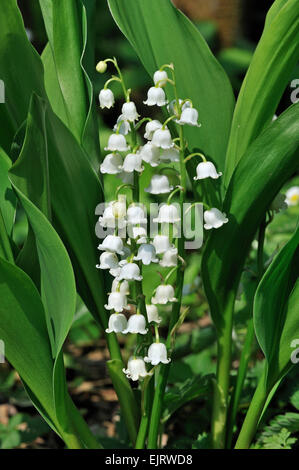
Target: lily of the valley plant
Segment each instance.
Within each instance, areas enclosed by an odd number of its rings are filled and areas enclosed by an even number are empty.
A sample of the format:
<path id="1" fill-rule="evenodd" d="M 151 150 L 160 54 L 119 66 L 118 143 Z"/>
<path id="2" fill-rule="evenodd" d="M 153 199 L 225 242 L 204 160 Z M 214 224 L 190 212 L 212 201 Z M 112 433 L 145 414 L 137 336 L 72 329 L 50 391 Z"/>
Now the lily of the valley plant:
<path id="1" fill-rule="evenodd" d="M 299 342 L 298 229 L 271 255 L 264 251 L 265 236 L 277 213 L 298 204 L 298 186 L 288 184 L 298 170 L 299 124 L 299 103 L 289 107 L 276 119 L 272 119 L 298 60 L 299 17 L 298 0 L 276 0 L 267 15 L 266 25 L 236 102 L 229 79 L 197 29 L 169 0 L 108 0 L 114 20 L 135 49 L 152 80 L 140 104 L 115 56 L 92 62 L 92 3 L 39 0 L 49 41 L 40 57 L 28 40 L 16 0 L 6 0 L 5 14 L 0 13 L 0 77 L 6 85 L 6 103 L 0 105 L 0 335 L 7 359 L 18 372 L 31 401 L 52 429 L 62 438 L 68 448 L 102 448 L 101 438 L 93 434 L 69 395 L 62 350 L 80 303 L 92 314 L 104 337 L 111 357 L 105 364 L 119 401 L 121 418 L 128 433 L 128 447 L 156 449 L 161 446 L 163 429 L 171 415 L 183 405 L 199 398 L 206 401 L 210 422 L 205 435 L 210 448 L 250 448 L 270 402 L 284 378 L 297 365 L 294 349 Z M 214 328 L 217 347 L 214 360 L 217 373 L 190 377 L 182 389 L 172 395 L 171 372 L 175 367 L 179 331 L 193 307 L 190 295 L 199 291 Z M 245 410 L 240 404 L 255 339 L 265 359 L 257 388 Z M 244 290 L 246 299 L 245 335 L 235 348 L 236 304 Z M 195 222 L 195 232 L 204 242 L 190 249 L 185 229 L 188 220 L 196 221 L 200 213 L 200 227 Z M 22 244 L 16 239 L 16 213 L 25 215 L 29 229 Z M 121 112 L 109 134 L 97 118 L 113 113 L 120 100 Z M 97 100 L 93 88 L 95 67 L 103 84 Z M 289 187 L 285 197 L 279 192 L 286 183 Z M 250 289 L 245 279 L 250 271 Z M 190 283 L 190 271 L 196 271 Z"/>

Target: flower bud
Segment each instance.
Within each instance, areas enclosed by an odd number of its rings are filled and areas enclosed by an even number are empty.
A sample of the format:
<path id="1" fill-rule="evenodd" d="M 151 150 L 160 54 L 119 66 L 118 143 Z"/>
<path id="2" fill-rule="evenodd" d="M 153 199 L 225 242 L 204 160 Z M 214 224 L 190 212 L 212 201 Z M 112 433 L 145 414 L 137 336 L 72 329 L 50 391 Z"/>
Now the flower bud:
<path id="1" fill-rule="evenodd" d="M 104 61 L 99 61 L 96 66 L 96 69 L 98 73 L 105 73 L 107 69 L 107 63 Z"/>

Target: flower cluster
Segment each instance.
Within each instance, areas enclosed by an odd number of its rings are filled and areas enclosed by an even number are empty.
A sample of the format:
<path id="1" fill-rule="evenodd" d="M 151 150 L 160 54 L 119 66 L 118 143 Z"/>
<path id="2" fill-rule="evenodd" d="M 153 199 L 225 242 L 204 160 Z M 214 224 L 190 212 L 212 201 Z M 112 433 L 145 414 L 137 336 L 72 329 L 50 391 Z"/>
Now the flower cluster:
<path id="1" fill-rule="evenodd" d="M 131 91 L 126 88 L 121 72 L 115 59 L 107 59 L 96 66 L 100 73 L 106 72 L 107 62 L 112 62 L 118 74 L 108 80 L 99 95 L 100 107 L 111 109 L 115 101 L 113 93 L 108 86 L 113 81 L 119 82 L 124 92 L 125 102 L 105 148 L 107 153 L 100 167 L 100 173 L 114 175 L 124 183 L 118 188 L 115 200 L 110 202 L 99 219 L 99 223 L 102 227 L 112 229 L 115 233 L 107 235 L 98 248 L 101 252 L 98 268 L 108 271 L 114 278 L 105 308 L 111 312 L 106 333 L 137 334 L 139 338 L 134 352 L 123 372 L 134 381 L 153 373 L 147 371 L 146 363 L 156 366 L 161 363 L 166 364 L 170 361 L 168 348 L 164 342 L 160 341 L 159 325 L 162 320 L 159 313 L 160 306 L 177 304 L 180 310 L 178 289 L 182 289 L 182 285 L 177 285 L 175 289 L 169 280 L 173 274 L 184 267 L 184 250 L 181 243 L 173 243 L 173 230 L 181 221 L 187 182 L 186 161 L 199 156 L 202 160 L 197 166 L 194 180 L 199 181 L 207 178 L 218 179 L 221 175 L 211 161 L 207 161 L 204 155 L 195 153 L 185 156 L 187 146 L 184 137 L 184 126 L 193 126 L 200 127 L 198 120 L 199 115 L 190 99 L 178 99 L 177 93 L 173 64 L 162 66 L 153 76 L 154 85 L 148 91 L 144 104 L 150 106 L 167 107 L 169 117 L 163 122 L 145 117 L 141 119 L 135 104 L 131 99 Z M 147 165 L 155 169 L 149 185 L 145 189 L 146 193 L 168 197 L 153 220 L 159 227 L 159 233 L 150 239 L 146 228 L 147 219 L 145 210 L 139 202 L 139 177 Z M 142 286 L 143 268 L 153 263 L 170 269 L 167 275 L 163 278 L 161 283 L 152 294 L 150 303 L 146 305 Z M 228 221 L 225 214 L 216 208 L 207 208 L 204 213 L 204 228 L 208 230 L 220 227 Z M 173 186 L 161 167 L 166 164 L 179 164 L 179 170 L 175 171 L 180 184 Z M 123 188 L 132 188 L 132 202 L 128 205 L 120 193 Z M 169 103 L 164 90 L 167 83 L 173 87 L 175 99 Z M 174 138 L 168 125 L 172 120 L 178 127 L 179 138 Z M 142 144 L 138 131 L 144 123 L 144 144 Z M 179 207 L 170 201 L 178 192 L 180 201 Z M 122 239 L 118 231 L 126 227 L 127 239 Z M 171 227 L 166 236 L 163 228 L 166 224 Z M 127 318 L 129 310 L 132 314 Z"/>

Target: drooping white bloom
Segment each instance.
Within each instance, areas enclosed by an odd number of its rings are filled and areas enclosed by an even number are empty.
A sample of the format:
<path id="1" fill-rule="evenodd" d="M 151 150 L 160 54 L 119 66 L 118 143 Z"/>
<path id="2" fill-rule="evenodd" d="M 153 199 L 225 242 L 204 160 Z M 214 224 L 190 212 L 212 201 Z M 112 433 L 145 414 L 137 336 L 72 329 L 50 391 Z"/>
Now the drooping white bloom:
<path id="1" fill-rule="evenodd" d="M 165 163 L 172 162 L 179 162 L 180 160 L 180 154 L 178 149 L 174 147 L 170 149 L 166 149 L 161 152 L 160 157 L 161 162 Z"/>
<path id="2" fill-rule="evenodd" d="M 103 252 L 100 257 L 100 264 L 95 266 L 99 269 L 103 269 L 104 270 L 109 269 L 114 269 L 118 267 L 118 258 L 116 254 L 111 252 Z"/>
<path id="3" fill-rule="evenodd" d="M 211 177 L 212 179 L 216 179 L 220 177 L 222 174 L 221 172 L 217 173 L 217 171 L 213 163 L 208 161 L 206 162 L 202 162 L 198 164 L 196 170 L 197 176 L 194 177 L 194 180 L 199 180 Z"/>
<path id="4" fill-rule="evenodd" d="M 140 150 L 140 154 L 142 158 L 142 160 L 148 163 L 153 167 L 155 167 L 159 165 L 160 152 L 159 148 L 155 146 L 150 142 L 149 142 L 143 146 Z"/>
<path id="5" fill-rule="evenodd" d="M 121 169 L 126 172 L 131 173 L 135 171 L 140 172 L 141 172 L 145 169 L 142 165 L 142 158 L 140 153 L 129 153 L 125 158 L 122 166 Z"/>
<path id="6" fill-rule="evenodd" d="M 186 124 L 194 127 L 201 127 L 201 124 L 198 124 L 198 112 L 195 108 L 187 107 L 182 112 L 181 116 L 179 120 L 176 120 L 177 123 L 181 125 L 185 125 Z"/>
<path id="7" fill-rule="evenodd" d="M 115 101 L 113 93 L 110 89 L 102 89 L 99 94 L 100 107 L 103 109 L 104 108 L 108 108 L 109 110 L 112 106 L 113 107 Z"/>
<path id="8" fill-rule="evenodd" d="M 147 192 L 151 194 L 164 194 L 168 193 L 173 190 L 173 186 L 170 186 L 168 178 L 166 175 L 153 175 L 151 179 L 150 185 L 145 189 L 145 192 Z"/>
<path id="9" fill-rule="evenodd" d="M 159 304 L 164 305 L 168 303 L 169 302 L 175 302 L 179 301 L 175 298 L 174 288 L 170 285 L 166 285 L 160 285 L 157 287 L 155 295 L 152 297 L 151 302 L 154 304 Z"/>
<path id="10" fill-rule="evenodd" d="M 120 292 L 111 292 L 108 297 L 108 303 L 103 306 L 108 310 L 115 310 L 115 312 L 122 312 L 127 306 L 127 299 L 126 295 Z"/>
<path id="11" fill-rule="evenodd" d="M 121 255 L 124 254 L 124 249 L 122 240 L 119 236 L 113 235 L 108 235 L 98 247 L 99 250 L 101 250 L 116 253 Z"/>
<path id="12" fill-rule="evenodd" d="M 155 131 L 162 128 L 162 125 L 160 121 L 156 120 L 152 120 L 148 122 L 145 127 L 145 131 L 144 138 L 148 140 L 151 140 Z"/>
<path id="13" fill-rule="evenodd" d="M 288 206 L 287 202 L 286 201 L 286 197 L 284 194 L 280 193 L 279 192 L 272 202 L 269 209 L 277 213 L 287 208 Z"/>
<path id="14" fill-rule="evenodd" d="M 144 209 L 137 205 L 133 204 L 131 205 L 130 205 L 127 211 L 127 217 L 128 223 L 135 225 L 144 224 L 148 223 L 145 214 Z"/>
<path id="15" fill-rule="evenodd" d="M 135 103 L 131 101 L 132 102 L 127 102 L 123 104 L 122 109 L 122 114 L 125 120 L 131 122 L 133 122 L 139 118 L 139 114 L 137 112 Z"/>
<path id="16" fill-rule="evenodd" d="M 129 318 L 128 322 L 127 327 L 123 332 L 125 334 L 129 333 L 138 334 L 142 334 L 142 335 L 146 334 L 148 330 L 146 327 L 146 320 L 144 316 L 140 314 L 134 314 Z"/>
<path id="17" fill-rule="evenodd" d="M 176 100 L 172 100 L 167 107 L 167 109 L 170 115 L 177 114 L 175 115 L 179 114 L 179 110 L 177 108 L 177 102 Z M 191 107 L 191 103 L 190 101 L 186 101 L 182 106 L 182 111 L 187 108 Z M 179 99 L 179 105 L 181 105 L 183 101 L 182 99 Z"/>
<path id="18" fill-rule="evenodd" d="M 117 153 L 111 153 L 107 155 L 106 156 L 100 166 L 100 172 L 103 174 L 116 174 L 121 172 L 120 168 L 122 165 L 123 161 L 121 155 Z"/>
<path id="19" fill-rule="evenodd" d="M 155 131 L 153 135 L 152 144 L 156 146 L 157 147 L 164 149 L 169 149 L 173 147 L 174 146 L 174 142 L 172 141 L 170 131 L 167 129 L 159 129 Z"/>
<path id="20" fill-rule="evenodd" d="M 168 102 L 166 98 L 164 90 L 160 87 L 151 87 L 148 91 L 147 100 L 143 103 L 149 106 L 153 106 L 156 105 L 161 107 L 162 106 L 166 105 Z"/>
<path id="21" fill-rule="evenodd" d="M 155 248 L 156 252 L 156 254 L 162 254 L 166 252 L 173 247 L 170 242 L 169 237 L 165 235 L 156 235 L 153 240 L 153 244 Z"/>
<path id="22" fill-rule="evenodd" d="M 120 292 L 125 295 L 129 295 L 130 294 L 129 285 L 128 281 L 123 281 L 121 282 L 116 279 L 114 279 L 112 283 L 111 292 Z"/>
<path id="23" fill-rule="evenodd" d="M 124 118 L 122 114 L 118 117 L 118 118 L 116 123 L 113 128 L 113 131 L 116 132 L 118 131 L 119 134 L 126 135 L 130 132 L 130 123 L 126 120 Z"/>
<path id="24" fill-rule="evenodd" d="M 167 364 L 169 363 L 171 359 L 167 357 L 167 350 L 165 344 L 161 343 L 154 343 L 152 344 L 151 344 L 148 350 L 148 355 L 144 359 L 145 362 L 150 363 L 155 366 L 156 365 L 160 363 Z"/>
<path id="25" fill-rule="evenodd" d="M 213 208 L 204 212 L 204 222 L 205 220 L 204 228 L 208 230 L 214 228 L 219 228 L 224 224 L 228 222 L 228 218 L 226 218 L 226 214 L 221 212 L 217 208 Z"/>
<path id="26" fill-rule="evenodd" d="M 141 281 L 142 279 L 139 266 L 135 263 L 126 263 L 121 266 L 120 274 L 116 277 L 118 281 L 125 280 L 131 281 L 132 280 Z"/>
<path id="27" fill-rule="evenodd" d="M 137 241 L 135 242 L 138 244 L 142 244 L 147 242 L 147 232 L 145 228 L 143 227 L 130 227 L 131 230 L 129 234 L 130 238 L 132 238 Z"/>
<path id="28" fill-rule="evenodd" d="M 293 186 L 286 191 L 286 202 L 288 205 L 289 206 L 294 206 L 298 204 L 299 202 L 299 186 Z"/>
<path id="29" fill-rule="evenodd" d="M 177 266 L 178 256 L 178 252 L 177 248 L 173 247 L 164 252 L 162 259 L 159 264 L 163 267 L 172 267 Z"/>
<path id="30" fill-rule="evenodd" d="M 115 151 L 124 152 L 129 150 L 129 148 L 127 145 L 124 135 L 113 133 L 109 138 L 107 147 L 104 149 L 107 151 Z"/>
<path id="31" fill-rule="evenodd" d="M 164 70 L 161 71 L 159 70 L 155 72 L 153 78 L 155 85 L 162 87 L 166 85 L 168 77 L 167 72 Z"/>
<path id="32" fill-rule="evenodd" d="M 179 213 L 177 207 L 173 204 L 163 204 L 160 208 L 159 210 L 158 217 L 153 219 L 153 222 L 164 223 L 173 223 L 180 222 L 180 218 Z"/>
<path id="33" fill-rule="evenodd" d="M 127 321 L 126 316 L 120 313 L 116 313 L 118 314 L 111 314 L 109 318 L 108 327 L 105 331 L 107 332 L 105 333 L 122 333 L 125 329 L 127 326 Z"/>
<path id="34" fill-rule="evenodd" d="M 126 215 L 126 198 L 121 196 L 119 196 L 118 200 L 114 201 L 111 202 L 112 212 L 113 216 L 117 219 L 123 219 Z"/>
<path id="35" fill-rule="evenodd" d="M 159 316 L 158 309 L 156 305 L 148 304 L 150 305 L 146 305 L 146 309 L 147 313 L 148 323 L 154 322 L 156 323 L 160 323 L 162 320 L 161 316 L 160 318 Z"/>
<path id="36" fill-rule="evenodd" d="M 152 373 L 146 371 L 146 368 L 145 363 L 143 359 L 138 357 L 131 357 L 128 362 L 127 369 L 123 368 L 123 372 L 126 374 L 127 378 L 132 380 L 135 381 L 139 380 L 141 378 L 152 375 Z"/>
<path id="37" fill-rule="evenodd" d="M 133 259 L 138 261 L 141 260 L 144 265 L 148 265 L 151 263 L 156 263 L 160 260 L 156 257 L 156 252 L 155 247 L 151 244 L 141 244 L 141 245 L 138 250 L 137 256 L 133 257 L 135 258 Z"/>
<path id="38" fill-rule="evenodd" d="M 113 203 L 108 205 L 110 206 L 105 208 L 103 215 L 99 217 L 99 223 L 102 227 L 107 228 L 116 228 L 116 227 L 120 229 L 124 228 L 126 225 L 125 212 L 123 216 L 115 217 L 114 207 Z M 116 201 L 115 204 L 119 204 Z"/>

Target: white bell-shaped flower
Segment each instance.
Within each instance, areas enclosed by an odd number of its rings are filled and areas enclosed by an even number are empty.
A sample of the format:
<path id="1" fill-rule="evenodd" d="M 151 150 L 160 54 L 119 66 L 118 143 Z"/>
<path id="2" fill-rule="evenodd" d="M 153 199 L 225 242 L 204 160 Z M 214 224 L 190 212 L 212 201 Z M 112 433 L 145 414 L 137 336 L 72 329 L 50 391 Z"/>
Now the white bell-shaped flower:
<path id="1" fill-rule="evenodd" d="M 122 312 L 124 308 L 128 307 L 127 306 L 127 299 L 126 295 L 120 292 L 111 292 L 108 297 L 108 303 L 103 306 L 108 310 L 115 310 L 115 312 Z"/>
<path id="2" fill-rule="evenodd" d="M 177 207 L 173 204 L 163 204 L 160 208 L 159 210 L 158 217 L 153 219 L 153 222 L 164 223 L 175 223 L 180 222 L 180 218 L 179 213 Z"/>
<path id="3" fill-rule="evenodd" d="M 142 165 L 142 158 L 140 153 L 129 153 L 125 158 L 121 169 L 126 172 L 131 173 L 135 171 L 140 172 L 141 172 L 145 169 Z"/>
<path id="4" fill-rule="evenodd" d="M 147 376 L 151 376 L 153 374 L 151 373 L 146 371 L 146 368 L 145 363 L 143 359 L 138 357 L 131 357 L 128 362 L 127 369 L 123 368 L 123 371 L 129 380 L 130 379 L 136 381 Z"/>
<path id="5" fill-rule="evenodd" d="M 150 305 L 146 305 L 146 309 L 148 321 L 148 323 L 154 322 L 156 323 L 160 323 L 162 320 L 161 316 L 160 318 L 159 316 L 158 309 L 156 305 L 148 304 Z"/>
<path id="6" fill-rule="evenodd" d="M 104 269 L 102 270 L 110 269 L 114 269 L 118 267 L 118 262 L 119 264 L 118 258 L 116 254 L 111 252 L 103 252 L 100 257 L 100 264 L 95 266 L 99 269 Z"/>
<path id="7" fill-rule="evenodd" d="M 124 254 L 124 249 L 122 240 L 119 236 L 113 235 L 107 235 L 107 237 L 103 240 L 102 244 L 99 245 L 98 248 L 100 250 L 116 253 L 121 255 Z"/>
<path id="8" fill-rule="evenodd" d="M 201 124 L 198 124 L 198 111 L 194 108 L 190 107 L 183 109 L 181 116 L 179 120 L 176 120 L 177 123 L 181 125 L 185 125 L 186 124 L 192 126 L 201 127 Z"/>
<path id="9" fill-rule="evenodd" d="M 114 279 L 112 283 L 111 292 L 119 292 L 125 295 L 129 295 L 130 294 L 129 285 L 128 281 L 123 281 L 121 282 L 116 279 Z"/>
<path id="10" fill-rule="evenodd" d="M 121 114 L 118 118 L 116 123 L 113 128 L 113 131 L 116 132 L 118 131 L 119 134 L 126 135 L 130 132 L 131 128 L 130 127 L 130 123 L 126 120 L 125 120 L 123 115 Z"/>
<path id="11" fill-rule="evenodd" d="M 173 247 L 164 252 L 162 259 L 159 264 L 163 267 L 173 267 L 177 266 L 178 258 L 178 252 L 177 248 Z"/>
<path id="12" fill-rule="evenodd" d="M 145 357 L 144 360 L 146 363 L 150 363 L 154 366 L 159 364 L 160 363 L 167 364 L 169 363 L 171 359 L 167 357 L 167 350 L 165 344 L 161 343 L 155 343 L 151 344 L 148 350 L 148 356 Z"/>
<path id="13" fill-rule="evenodd" d="M 221 212 L 217 208 L 213 208 L 204 212 L 204 222 L 205 220 L 204 228 L 208 230 L 214 228 L 219 228 L 224 224 L 228 222 L 228 218 L 226 218 L 226 214 Z"/>
<path id="14" fill-rule="evenodd" d="M 156 254 L 162 254 L 174 247 L 171 244 L 168 236 L 164 235 L 156 235 L 153 240 L 153 244 L 155 248 L 156 252 Z"/>
<path id="15" fill-rule="evenodd" d="M 103 215 L 99 217 L 99 223 L 102 227 L 107 228 L 117 228 L 121 229 L 125 227 L 126 225 L 126 221 L 124 217 L 125 213 L 123 217 L 115 217 L 114 213 L 113 204 L 110 204 L 109 206 L 105 208 Z"/>
<path id="16" fill-rule="evenodd" d="M 114 201 L 111 202 L 112 212 L 113 216 L 117 219 L 123 219 L 126 215 L 126 198 L 121 196 L 119 196 L 118 200 Z"/>
<path id="17" fill-rule="evenodd" d="M 288 206 L 296 206 L 299 202 L 299 186 L 293 186 L 286 191 L 286 202 Z"/>
<path id="18" fill-rule="evenodd" d="M 162 125 L 160 121 L 156 120 L 152 120 L 148 122 L 145 127 L 145 131 L 144 138 L 148 140 L 151 140 L 155 131 L 162 128 Z"/>
<path id="19" fill-rule="evenodd" d="M 178 149 L 174 147 L 172 148 L 163 150 L 160 155 L 160 161 L 163 163 L 167 163 L 171 162 L 172 163 L 181 161 L 180 160 L 180 153 Z"/>
<path id="20" fill-rule="evenodd" d="M 127 325 L 127 320 L 124 314 L 119 313 L 115 314 L 115 313 L 109 316 L 108 328 L 106 329 L 106 333 L 121 333 L 126 329 Z"/>
<path id="21" fill-rule="evenodd" d="M 109 110 L 112 106 L 113 107 L 115 101 L 113 93 L 110 89 L 102 89 L 99 94 L 99 98 L 100 106 L 103 110 L 103 108 L 108 108 Z"/>
<path id="22" fill-rule="evenodd" d="M 164 70 L 159 70 L 155 72 L 153 78 L 155 85 L 162 87 L 166 85 L 168 77 L 167 72 Z"/>
<path id="23" fill-rule="evenodd" d="M 177 107 L 177 102 L 176 100 L 172 100 L 167 107 L 167 110 L 169 114 L 179 114 L 179 111 Z M 187 108 L 191 108 L 191 102 L 187 100 L 182 106 L 182 111 Z M 183 102 L 183 100 L 179 99 L 179 104 L 181 105 Z"/>
<path id="24" fill-rule="evenodd" d="M 160 260 L 156 257 L 156 252 L 155 247 L 151 244 L 143 244 L 139 247 L 138 251 L 137 256 L 134 257 L 134 260 L 141 261 L 144 265 L 148 265 L 151 263 L 156 263 Z"/>
<path id="25" fill-rule="evenodd" d="M 152 144 L 156 146 L 157 147 L 164 149 L 169 149 L 173 147 L 174 146 L 174 142 L 172 141 L 170 131 L 167 129 L 159 129 L 155 131 L 153 135 Z"/>
<path id="26" fill-rule="evenodd" d="M 146 224 L 147 220 L 145 214 L 144 209 L 137 205 L 134 204 L 130 205 L 127 211 L 127 222 L 133 225 Z"/>
<path id="27" fill-rule="evenodd" d="M 131 122 L 133 122 L 139 118 L 139 114 L 137 112 L 135 103 L 131 101 L 132 102 L 127 102 L 123 104 L 122 109 L 122 114 L 125 120 Z"/>
<path id="28" fill-rule="evenodd" d="M 113 133 L 109 138 L 107 147 L 104 149 L 107 151 L 115 151 L 124 152 L 129 150 L 129 148 L 127 145 L 124 135 Z"/>
<path id="29" fill-rule="evenodd" d="M 197 175 L 197 176 L 194 177 L 194 180 L 199 180 L 207 178 L 217 179 L 218 178 L 223 174 L 220 172 L 218 173 L 213 163 L 211 162 L 202 162 L 197 165 L 196 171 Z"/>
<path id="30" fill-rule="evenodd" d="M 119 275 L 118 274 L 117 278 L 120 282 L 122 280 L 133 281 L 131 280 L 141 281 L 143 277 L 141 275 L 139 266 L 135 263 L 127 263 L 123 265 L 122 264 Z"/>
<path id="31" fill-rule="evenodd" d="M 135 240 L 137 244 L 142 244 L 147 243 L 147 232 L 145 228 L 143 227 L 137 227 L 133 226 L 135 227 L 130 227 L 130 231 L 129 236 Z"/>
<path id="32" fill-rule="evenodd" d="M 153 175 L 151 179 L 150 185 L 145 189 L 145 191 L 151 194 L 164 194 L 168 193 L 173 190 L 173 186 L 170 186 L 168 178 L 166 175 Z"/>
<path id="33" fill-rule="evenodd" d="M 153 106 L 156 105 L 161 107 L 162 106 L 166 105 L 168 102 L 166 98 L 164 90 L 160 87 L 151 87 L 148 91 L 147 100 L 143 103 L 149 106 Z"/>
<path id="34" fill-rule="evenodd" d="M 149 142 L 143 146 L 140 150 L 140 154 L 142 158 L 142 160 L 154 167 L 158 166 L 160 162 L 159 160 L 160 156 L 160 152 L 159 148 L 155 146 L 150 142 Z"/>
<path id="35" fill-rule="evenodd" d="M 146 327 L 146 320 L 144 316 L 140 314 L 133 314 L 129 319 L 127 324 L 127 328 L 122 332 L 125 334 L 129 333 L 136 334 L 142 334 L 142 335 L 146 334 L 148 330 Z"/>
<path id="36" fill-rule="evenodd" d="M 170 285 L 169 284 L 165 285 L 160 285 L 157 287 L 155 295 L 152 297 L 151 302 L 154 304 L 160 304 L 164 305 L 168 303 L 169 302 L 175 302 L 179 301 L 175 298 L 174 288 Z"/>
<path id="37" fill-rule="evenodd" d="M 120 167 L 122 166 L 123 162 L 121 155 L 117 153 L 109 153 L 104 159 L 101 165 L 100 166 L 100 172 L 103 174 L 116 174 L 121 172 Z"/>

